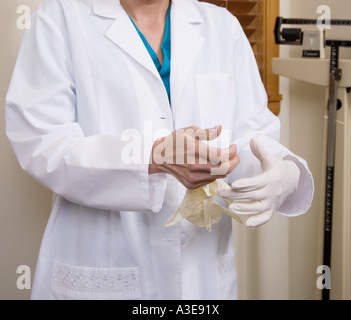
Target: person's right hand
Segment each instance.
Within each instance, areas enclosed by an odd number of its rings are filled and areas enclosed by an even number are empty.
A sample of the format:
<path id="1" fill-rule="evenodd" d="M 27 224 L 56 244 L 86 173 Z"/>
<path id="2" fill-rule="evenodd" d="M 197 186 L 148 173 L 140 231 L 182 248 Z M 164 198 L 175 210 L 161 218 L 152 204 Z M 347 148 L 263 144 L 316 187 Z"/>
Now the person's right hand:
<path id="1" fill-rule="evenodd" d="M 186 128 L 178 129 L 168 136 L 159 139 L 154 143 L 150 157 L 149 174 L 158 173 L 167 173 L 172 175 L 188 189 L 195 189 L 219 179 L 224 178 L 238 165 L 240 160 L 236 150 L 236 145 L 232 144 L 227 148 L 221 149 L 210 146 L 202 141 L 208 141 L 216 139 L 221 133 L 221 126 L 210 129 L 203 129 L 193 126 Z"/>

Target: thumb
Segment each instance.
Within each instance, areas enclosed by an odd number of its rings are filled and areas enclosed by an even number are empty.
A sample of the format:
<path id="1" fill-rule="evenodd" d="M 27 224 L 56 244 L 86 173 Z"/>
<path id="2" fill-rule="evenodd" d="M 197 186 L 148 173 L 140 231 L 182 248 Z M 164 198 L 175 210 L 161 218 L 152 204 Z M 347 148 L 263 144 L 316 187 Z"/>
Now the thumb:
<path id="1" fill-rule="evenodd" d="M 250 146 L 251 150 L 256 157 L 261 163 L 262 171 L 266 171 L 270 169 L 275 166 L 276 162 L 281 160 L 280 158 L 269 152 L 264 148 L 263 144 L 256 139 L 257 138 L 252 138 L 250 142 Z"/>

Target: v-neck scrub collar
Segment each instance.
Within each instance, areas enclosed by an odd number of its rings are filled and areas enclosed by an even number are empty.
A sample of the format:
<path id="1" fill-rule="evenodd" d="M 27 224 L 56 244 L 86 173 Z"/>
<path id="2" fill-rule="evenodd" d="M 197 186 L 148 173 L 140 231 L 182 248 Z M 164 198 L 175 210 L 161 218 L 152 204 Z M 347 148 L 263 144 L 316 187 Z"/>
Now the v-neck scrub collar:
<path id="1" fill-rule="evenodd" d="M 170 16 L 170 4 L 168 8 L 163 39 L 161 46 L 161 48 L 163 55 L 163 64 L 161 65 L 156 53 L 150 45 L 145 37 L 138 28 L 131 17 L 130 18 L 133 24 L 142 40 L 154 63 L 160 75 L 166 89 L 168 96 L 170 102 L 170 71 L 171 49 Z"/>

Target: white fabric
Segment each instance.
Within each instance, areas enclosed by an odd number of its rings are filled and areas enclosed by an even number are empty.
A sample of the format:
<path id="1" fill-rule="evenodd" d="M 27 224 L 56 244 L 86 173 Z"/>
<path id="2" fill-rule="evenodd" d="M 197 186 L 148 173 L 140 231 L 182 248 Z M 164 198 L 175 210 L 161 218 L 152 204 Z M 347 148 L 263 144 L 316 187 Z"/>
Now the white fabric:
<path id="1" fill-rule="evenodd" d="M 57 291 L 58 283 L 53 280 L 59 265 L 61 270 L 84 271 L 84 277 L 92 273 L 102 276 L 108 274 L 118 278 L 119 274 L 131 277 L 133 285 L 122 288 L 118 285 L 108 294 L 113 299 L 123 297 L 127 299 L 236 299 L 236 285 L 231 220 L 226 214 L 210 231 L 194 226 L 185 220 L 173 227 L 165 228 L 164 224 L 177 209 L 186 191 L 175 179 L 167 175 L 148 176 L 148 162 L 153 141 L 177 129 L 193 125 L 203 128 L 211 128 L 221 123 L 228 139 L 238 145 L 242 164 L 228 178 L 228 183 L 261 169 L 260 164 L 249 150 L 250 137 L 260 133 L 266 140 L 264 144 L 267 149 L 293 158 L 301 170 L 300 183 L 292 201 L 283 204 L 284 212 L 304 213 L 310 206 L 313 193 L 313 180 L 305 162 L 278 143 L 280 122 L 267 108 L 266 96 L 251 48 L 238 21 L 223 8 L 191 0 L 173 0 L 171 10 L 171 107 L 162 81 L 146 49 L 129 18 L 117 0 L 48 0 L 41 5 L 32 18 L 31 27 L 25 34 L 6 99 L 6 118 L 7 134 L 22 168 L 54 193 L 52 211 L 42 240 L 32 291 L 32 299 L 64 298 L 69 300 L 80 296 L 90 300 L 106 296 L 99 291 L 99 281 L 89 282 L 92 288 L 85 289 L 65 283 L 65 290 Z M 129 153 L 132 142 L 140 147 Z"/>

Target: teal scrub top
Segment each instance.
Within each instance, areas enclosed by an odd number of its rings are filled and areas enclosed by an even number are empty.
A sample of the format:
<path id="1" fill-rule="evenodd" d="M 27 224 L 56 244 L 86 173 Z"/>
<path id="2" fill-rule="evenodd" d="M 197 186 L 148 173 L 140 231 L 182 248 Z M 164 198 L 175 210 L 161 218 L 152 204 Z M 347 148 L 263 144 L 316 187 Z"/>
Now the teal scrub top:
<path id="1" fill-rule="evenodd" d="M 141 38 L 153 61 L 160 75 L 166 89 L 168 97 L 170 103 L 170 69 L 171 49 L 171 45 L 170 22 L 170 4 L 168 8 L 163 40 L 161 45 L 161 49 L 164 57 L 162 66 L 155 52 L 150 45 L 144 36 L 137 27 L 131 17 L 130 18 L 138 33 Z"/>

